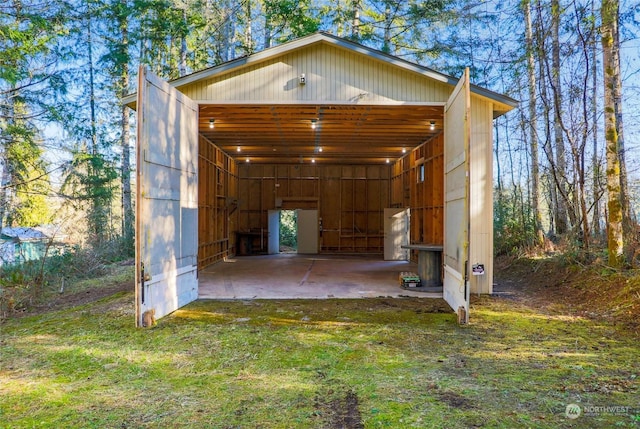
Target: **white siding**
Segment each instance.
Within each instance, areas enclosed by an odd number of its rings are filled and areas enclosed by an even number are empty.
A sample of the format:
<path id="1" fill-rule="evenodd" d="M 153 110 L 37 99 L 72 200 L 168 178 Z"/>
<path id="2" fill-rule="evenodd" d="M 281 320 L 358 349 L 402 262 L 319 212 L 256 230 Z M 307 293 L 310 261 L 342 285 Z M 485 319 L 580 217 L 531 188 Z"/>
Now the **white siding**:
<path id="1" fill-rule="evenodd" d="M 348 51 L 328 44 L 320 43 L 269 59 L 261 63 L 239 68 L 217 76 L 180 87 L 180 91 L 189 97 L 200 102 L 208 100 L 215 102 L 238 102 L 242 103 L 265 102 L 293 103 L 298 102 L 382 103 L 387 102 L 445 102 L 451 90 L 450 86 L 418 74 L 361 54 Z M 303 72 L 306 76 L 307 85 L 298 85 L 298 78 Z"/>
<path id="2" fill-rule="evenodd" d="M 478 263 L 484 264 L 485 274 L 481 276 L 471 276 L 471 293 L 492 293 L 493 275 L 493 184 L 492 180 L 493 116 L 493 104 L 472 95 L 471 102 L 471 128 L 470 153 L 470 265 Z"/>

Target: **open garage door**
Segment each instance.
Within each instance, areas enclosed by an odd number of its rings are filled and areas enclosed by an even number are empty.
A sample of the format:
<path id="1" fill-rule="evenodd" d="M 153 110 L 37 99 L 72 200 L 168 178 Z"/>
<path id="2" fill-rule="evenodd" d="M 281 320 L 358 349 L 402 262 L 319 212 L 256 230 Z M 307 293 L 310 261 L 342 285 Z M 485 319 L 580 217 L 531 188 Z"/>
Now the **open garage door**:
<path id="1" fill-rule="evenodd" d="M 444 204 L 444 276 L 443 297 L 454 310 L 458 312 L 460 323 L 467 323 L 469 315 L 469 298 L 470 294 L 468 281 L 469 239 L 470 212 L 469 207 L 469 155 L 470 133 L 470 94 L 469 71 L 468 68 L 456 86 L 445 107 L 444 118 L 444 133 L 445 137 L 444 154 L 445 193 Z"/>
<path id="2" fill-rule="evenodd" d="M 138 114 L 137 157 L 136 254 L 136 324 L 141 327 L 145 311 L 154 310 L 156 319 L 162 317 L 198 298 L 197 254 L 198 248 L 198 208 L 197 204 L 198 192 L 197 184 L 198 180 L 198 105 L 161 79 L 141 67 L 139 71 L 137 109 Z"/>
<path id="3" fill-rule="evenodd" d="M 409 209 L 403 208 L 384 208 L 384 260 L 391 261 L 405 261 L 409 260 L 409 250 L 401 247 L 410 244 L 409 232 Z"/>
<path id="4" fill-rule="evenodd" d="M 319 235 L 318 212 L 317 210 L 305 210 L 299 209 L 297 212 L 297 250 L 299 254 L 317 254 L 318 252 Z"/>

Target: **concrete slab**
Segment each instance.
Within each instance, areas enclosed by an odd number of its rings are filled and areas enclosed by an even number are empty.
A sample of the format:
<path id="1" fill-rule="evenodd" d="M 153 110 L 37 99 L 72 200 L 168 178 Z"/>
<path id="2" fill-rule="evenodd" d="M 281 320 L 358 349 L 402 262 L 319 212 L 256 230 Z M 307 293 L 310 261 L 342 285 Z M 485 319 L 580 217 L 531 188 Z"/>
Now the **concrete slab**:
<path id="1" fill-rule="evenodd" d="M 442 293 L 422 292 L 405 289 L 399 286 L 398 276 L 401 271 L 417 271 L 417 264 L 404 261 L 384 261 L 381 256 L 341 255 L 314 255 L 281 254 L 277 255 L 244 256 L 232 258 L 208 267 L 199 273 L 199 299 L 309 299 L 399 297 L 442 298 Z"/>

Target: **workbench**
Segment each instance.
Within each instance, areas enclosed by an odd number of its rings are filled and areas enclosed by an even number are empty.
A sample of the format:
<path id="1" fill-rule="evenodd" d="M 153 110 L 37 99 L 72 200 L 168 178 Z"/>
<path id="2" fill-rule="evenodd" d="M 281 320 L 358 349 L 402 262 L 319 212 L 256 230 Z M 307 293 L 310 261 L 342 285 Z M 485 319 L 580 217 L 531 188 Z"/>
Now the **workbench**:
<path id="1" fill-rule="evenodd" d="M 400 247 L 404 249 L 417 250 L 418 252 L 418 273 L 420 277 L 422 287 L 433 287 L 442 286 L 442 259 L 443 245 L 416 244 L 412 244 L 410 245 L 403 245 Z"/>

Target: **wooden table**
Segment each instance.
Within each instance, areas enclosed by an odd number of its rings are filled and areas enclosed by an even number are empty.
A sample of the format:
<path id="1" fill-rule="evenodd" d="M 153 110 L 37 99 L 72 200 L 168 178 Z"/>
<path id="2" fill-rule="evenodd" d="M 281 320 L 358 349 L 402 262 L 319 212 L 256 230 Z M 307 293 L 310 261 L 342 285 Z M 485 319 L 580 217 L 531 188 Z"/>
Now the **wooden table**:
<path id="1" fill-rule="evenodd" d="M 418 252 L 418 273 L 421 279 L 421 286 L 426 287 L 442 286 L 442 259 L 443 245 L 416 244 L 412 244 L 410 245 L 403 245 L 400 247 L 404 249 L 417 250 Z"/>

